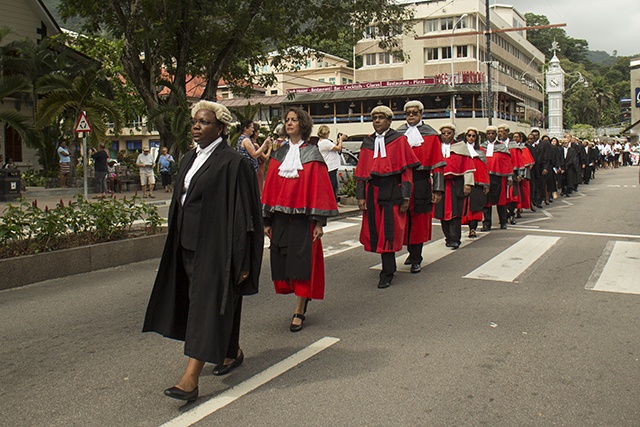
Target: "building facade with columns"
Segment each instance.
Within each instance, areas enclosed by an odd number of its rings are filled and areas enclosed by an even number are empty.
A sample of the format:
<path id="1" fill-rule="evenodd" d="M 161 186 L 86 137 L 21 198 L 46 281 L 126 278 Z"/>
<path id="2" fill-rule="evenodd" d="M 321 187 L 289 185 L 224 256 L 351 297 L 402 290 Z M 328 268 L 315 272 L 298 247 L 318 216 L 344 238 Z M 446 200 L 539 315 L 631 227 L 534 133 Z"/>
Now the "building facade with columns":
<path id="1" fill-rule="evenodd" d="M 630 77 L 631 117 L 631 125 L 626 128 L 623 132 L 625 136 L 629 138 L 631 142 L 640 142 L 640 58 L 635 58 L 630 61 Z"/>

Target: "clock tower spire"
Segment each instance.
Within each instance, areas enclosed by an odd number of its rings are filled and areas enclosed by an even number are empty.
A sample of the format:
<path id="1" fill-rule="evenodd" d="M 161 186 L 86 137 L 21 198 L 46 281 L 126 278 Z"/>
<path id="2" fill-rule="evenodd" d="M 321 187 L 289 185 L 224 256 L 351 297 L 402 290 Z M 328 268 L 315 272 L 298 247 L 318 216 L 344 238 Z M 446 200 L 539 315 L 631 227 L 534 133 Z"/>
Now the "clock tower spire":
<path id="1" fill-rule="evenodd" d="M 554 43 L 552 44 L 553 56 L 549 63 L 549 67 L 546 73 L 546 88 L 548 99 L 549 136 L 553 137 L 563 137 L 563 104 L 564 82 L 564 70 L 560 67 L 560 62 L 556 55 L 557 45 L 554 39 Z"/>

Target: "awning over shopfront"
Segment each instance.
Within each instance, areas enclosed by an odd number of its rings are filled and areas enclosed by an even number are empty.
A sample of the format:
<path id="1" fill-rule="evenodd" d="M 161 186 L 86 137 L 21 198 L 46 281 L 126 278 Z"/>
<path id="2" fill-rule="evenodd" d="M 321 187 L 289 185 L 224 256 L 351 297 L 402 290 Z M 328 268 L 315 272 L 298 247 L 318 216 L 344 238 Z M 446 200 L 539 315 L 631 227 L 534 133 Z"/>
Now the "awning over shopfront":
<path id="1" fill-rule="evenodd" d="M 286 100 L 286 95 L 281 95 L 279 96 L 262 96 L 247 98 L 242 97 L 240 98 L 225 99 L 218 101 L 223 105 L 227 107 L 234 107 L 234 108 L 247 106 L 248 105 L 256 105 L 260 104 L 264 106 L 278 106 L 284 104 L 284 100 Z"/>

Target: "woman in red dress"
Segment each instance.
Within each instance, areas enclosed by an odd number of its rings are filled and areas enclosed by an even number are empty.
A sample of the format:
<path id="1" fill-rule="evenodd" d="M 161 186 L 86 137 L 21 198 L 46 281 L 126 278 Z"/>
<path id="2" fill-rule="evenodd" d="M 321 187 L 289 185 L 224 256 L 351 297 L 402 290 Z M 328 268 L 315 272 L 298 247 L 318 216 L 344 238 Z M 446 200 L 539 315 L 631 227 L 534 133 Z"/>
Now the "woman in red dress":
<path id="1" fill-rule="evenodd" d="M 305 111 L 292 107 L 285 116 L 285 127 L 289 141 L 272 154 L 262 197 L 264 225 L 264 232 L 270 239 L 270 251 L 272 278 L 277 294 L 295 294 L 298 298 L 290 328 L 293 333 L 302 330 L 308 302 L 312 299 L 324 299 L 324 263 L 321 239 L 327 218 L 338 213 L 337 207 L 325 162 L 317 146 L 308 142 L 313 126 L 312 118 Z"/>

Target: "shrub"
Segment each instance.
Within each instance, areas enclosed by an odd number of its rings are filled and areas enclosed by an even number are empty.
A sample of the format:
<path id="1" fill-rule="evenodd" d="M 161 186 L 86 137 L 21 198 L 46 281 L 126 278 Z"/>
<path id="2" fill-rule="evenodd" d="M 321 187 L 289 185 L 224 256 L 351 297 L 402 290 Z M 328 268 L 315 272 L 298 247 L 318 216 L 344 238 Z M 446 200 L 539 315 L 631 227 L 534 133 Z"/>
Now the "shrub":
<path id="1" fill-rule="evenodd" d="M 18 205 L 9 204 L 0 218 L 0 258 L 5 258 L 39 253 L 83 245 L 116 240 L 143 234 L 156 234 L 163 221 L 159 214 L 156 206 L 137 202 L 140 199 L 136 196 L 129 200 L 125 199 L 107 198 L 94 202 L 85 201 L 82 195 L 77 195 L 75 201 L 70 201 L 65 205 L 62 199 L 55 207 L 41 209 L 35 200 L 32 204 L 20 199 Z M 134 229 L 134 223 L 139 220 L 143 221 L 144 227 Z"/>
<path id="2" fill-rule="evenodd" d="M 356 197 L 356 188 L 357 182 L 353 175 L 349 175 L 349 171 L 345 170 L 345 177 L 341 172 L 339 175 L 339 179 L 342 186 L 341 189 L 341 193 L 348 197 Z"/>

